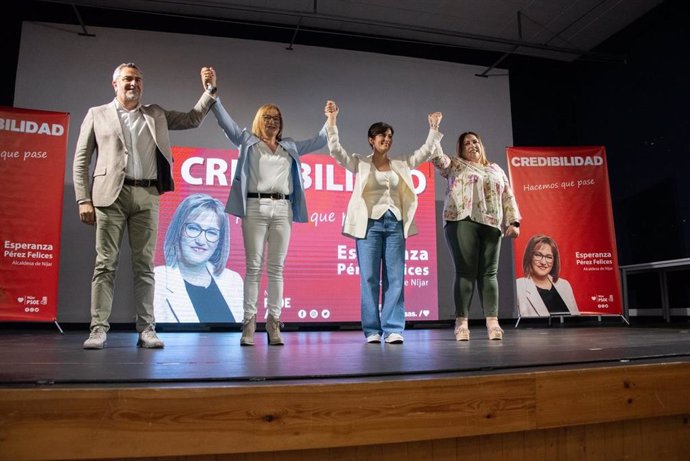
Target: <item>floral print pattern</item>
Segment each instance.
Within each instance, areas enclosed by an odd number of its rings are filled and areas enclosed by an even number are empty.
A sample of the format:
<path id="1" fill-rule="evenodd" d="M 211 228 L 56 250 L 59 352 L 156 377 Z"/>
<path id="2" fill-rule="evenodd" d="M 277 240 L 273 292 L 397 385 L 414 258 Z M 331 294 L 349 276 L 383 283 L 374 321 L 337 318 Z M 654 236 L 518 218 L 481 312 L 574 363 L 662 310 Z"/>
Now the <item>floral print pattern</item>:
<path id="1" fill-rule="evenodd" d="M 501 167 L 493 162 L 486 166 L 470 162 L 458 157 L 451 158 L 443 153 L 437 144 L 437 154 L 431 160 L 438 169 L 441 175 L 447 180 L 445 193 L 446 197 L 443 214 L 446 221 L 458 221 L 468 217 L 475 222 L 498 228 L 502 231 L 512 223 L 522 219 L 511 187 L 508 179 Z"/>

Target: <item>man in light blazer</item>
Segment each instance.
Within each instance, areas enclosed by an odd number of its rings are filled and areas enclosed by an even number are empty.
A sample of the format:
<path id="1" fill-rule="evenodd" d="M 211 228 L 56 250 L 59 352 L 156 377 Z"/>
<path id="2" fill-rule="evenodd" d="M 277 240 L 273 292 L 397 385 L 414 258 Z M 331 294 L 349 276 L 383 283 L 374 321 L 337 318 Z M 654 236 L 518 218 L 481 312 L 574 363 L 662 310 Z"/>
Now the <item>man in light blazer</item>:
<path id="1" fill-rule="evenodd" d="M 90 335 L 83 345 L 84 349 L 102 349 L 105 345 L 113 299 L 114 283 L 122 238 L 127 227 L 132 256 L 136 318 L 136 328 L 139 333 L 137 346 L 147 348 L 161 348 L 165 345 L 156 335 L 153 303 L 154 293 L 154 268 L 153 263 L 157 234 L 159 195 L 174 188 L 172 173 L 172 154 L 168 130 L 178 130 L 198 127 L 215 100 L 215 72 L 212 81 L 203 82 L 208 88 L 190 112 L 168 111 L 157 105 L 140 105 L 143 89 L 143 75 L 134 63 L 123 63 L 115 69 L 112 82 L 116 98 L 108 104 L 90 108 L 82 123 L 75 153 L 73 169 L 73 180 L 80 219 L 83 223 L 96 226 L 96 258 L 91 290 L 91 310 Z M 89 168 L 94 152 L 96 157 L 92 181 L 89 177 Z"/>

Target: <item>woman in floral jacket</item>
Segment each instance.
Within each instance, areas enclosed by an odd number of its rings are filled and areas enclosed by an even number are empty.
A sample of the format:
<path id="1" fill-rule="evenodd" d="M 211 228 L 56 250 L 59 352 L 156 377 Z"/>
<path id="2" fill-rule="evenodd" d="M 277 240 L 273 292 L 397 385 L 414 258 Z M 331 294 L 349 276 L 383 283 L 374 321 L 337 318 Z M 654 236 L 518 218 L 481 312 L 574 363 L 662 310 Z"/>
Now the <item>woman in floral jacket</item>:
<path id="1" fill-rule="evenodd" d="M 493 340 L 502 340 L 503 332 L 498 321 L 498 288 L 497 275 L 501 236 L 518 237 L 521 218 L 515 198 L 506 175 L 498 165 L 487 160 L 484 147 L 479 135 L 473 132 L 465 132 L 458 137 L 457 156 L 451 157 L 444 154 L 438 142 L 437 154 L 432 160 L 442 176 L 447 179 L 446 197 L 444 206 L 445 236 L 455 267 L 454 300 L 456 313 L 455 336 L 458 341 L 469 341 L 468 316 L 474 290 L 477 285 L 486 321 L 488 337 Z"/>

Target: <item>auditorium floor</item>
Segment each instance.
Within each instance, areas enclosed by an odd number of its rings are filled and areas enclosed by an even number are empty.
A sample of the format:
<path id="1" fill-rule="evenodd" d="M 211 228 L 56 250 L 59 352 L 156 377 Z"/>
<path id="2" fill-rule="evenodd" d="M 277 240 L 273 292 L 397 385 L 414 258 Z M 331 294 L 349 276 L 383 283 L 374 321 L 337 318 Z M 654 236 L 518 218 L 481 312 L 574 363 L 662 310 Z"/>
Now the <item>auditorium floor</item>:
<path id="1" fill-rule="evenodd" d="M 68 331 L 62 334 L 55 330 L 16 330 L 4 325 L 0 332 L 0 386 L 66 385 L 145 385 L 188 384 L 195 385 L 268 383 L 277 381 L 350 379 L 415 377 L 449 373 L 475 374 L 543 369 L 590 367 L 606 364 L 656 361 L 667 362 L 690 360 L 690 323 L 649 326 L 607 325 L 597 326 L 571 326 L 520 325 L 518 329 L 504 322 L 504 341 L 488 341 L 482 325 L 471 325 L 471 342 L 455 342 L 451 328 L 416 328 L 405 331 L 405 343 L 401 345 L 366 344 L 361 331 L 289 331 L 284 333 L 285 346 L 267 346 L 264 332 L 257 332 L 255 347 L 240 347 L 239 342 L 240 332 L 163 332 L 158 335 L 166 342 L 163 350 L 143 350 L 136 347 L 137 334 L 129 331 L 110 331 L 105 350 L 82 350 L 82 343 L 87 335 L 86 331 Z"/>

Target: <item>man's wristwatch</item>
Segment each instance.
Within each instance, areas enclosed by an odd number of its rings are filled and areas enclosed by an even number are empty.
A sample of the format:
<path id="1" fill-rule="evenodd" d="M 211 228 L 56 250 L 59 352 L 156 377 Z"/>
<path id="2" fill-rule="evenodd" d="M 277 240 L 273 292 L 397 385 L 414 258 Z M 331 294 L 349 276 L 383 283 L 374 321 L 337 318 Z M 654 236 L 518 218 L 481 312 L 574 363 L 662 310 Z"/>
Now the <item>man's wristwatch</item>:
<path id="1" fill-rule="evenodd" d="M 206 92 L 207 91 L 210 95 L 215 95 L 217 92 L 217 87 L 213 86 L 214 87 L 207 88 Z"/>

